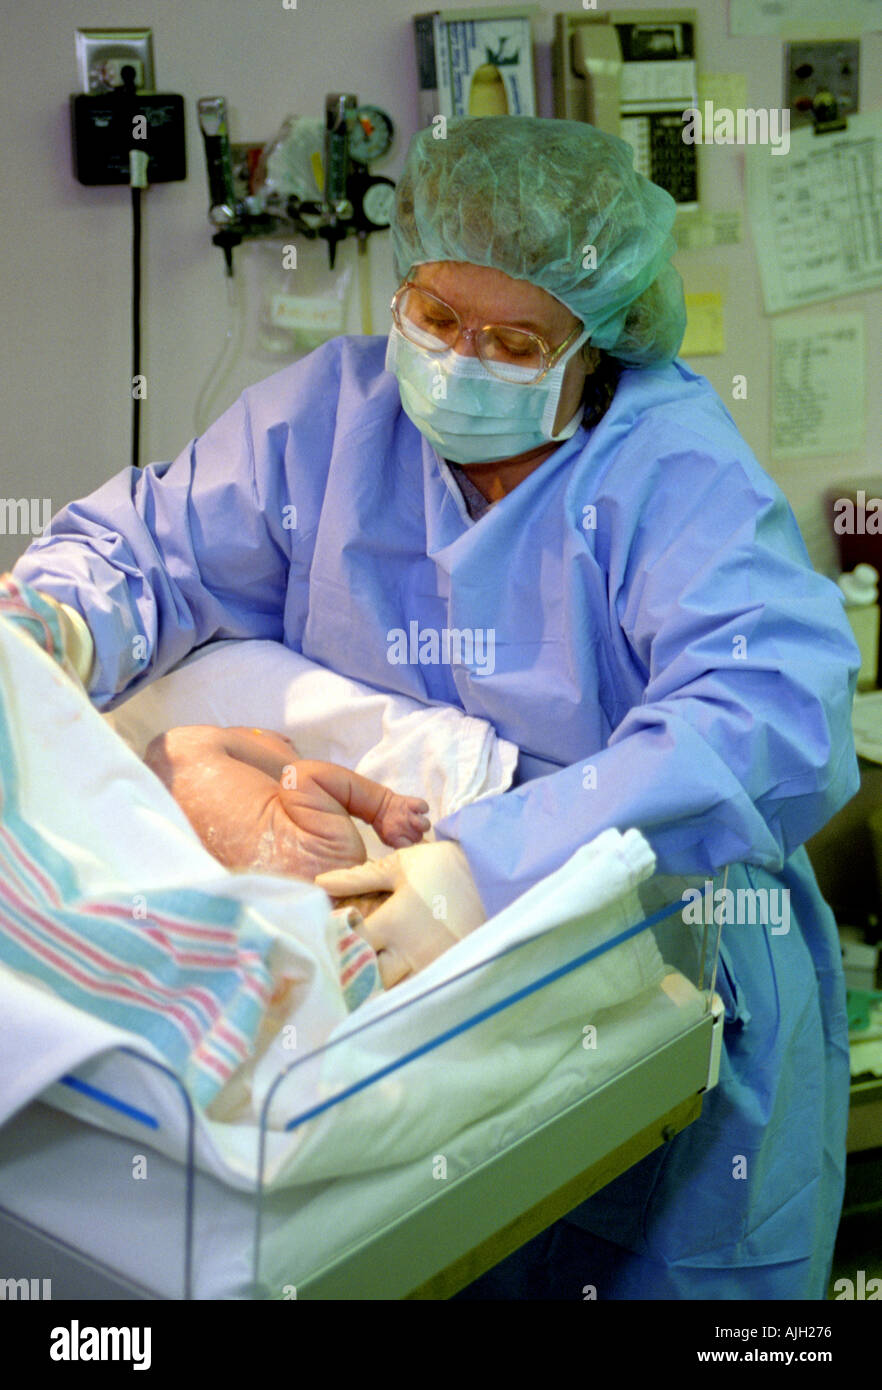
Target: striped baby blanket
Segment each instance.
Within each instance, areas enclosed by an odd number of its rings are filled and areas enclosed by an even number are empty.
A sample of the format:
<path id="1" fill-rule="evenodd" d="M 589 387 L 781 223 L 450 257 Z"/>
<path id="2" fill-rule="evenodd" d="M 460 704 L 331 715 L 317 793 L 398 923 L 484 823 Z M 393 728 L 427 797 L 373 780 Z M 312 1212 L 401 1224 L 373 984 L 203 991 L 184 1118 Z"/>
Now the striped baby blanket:
<path id="1" fill-rule="evenodd" d="M 280 981 L 294 979 L 321 1041 L 347 1011 L 339 959 L 358 945 L 329 917 L 325 897 L 309 884 L 268 880 L 277 906 L 281 888 L 298 935 L 280 938 L 277 913 L 266 916 L 247 896 L 256 876 L 227 874 L 197 843 L 158 783 L 104 723 L 79 687 L 37 650 L 33 638 L 58 663 L 61 643 L 56 614 L 33 590 L 5 575 L 0 583 L 0 963 L 42 984 L 73 1005 L 148 1040 L 186 1084 L 195 1102 L 205 1107 L 253 1049 L 260 1025 Z"/>

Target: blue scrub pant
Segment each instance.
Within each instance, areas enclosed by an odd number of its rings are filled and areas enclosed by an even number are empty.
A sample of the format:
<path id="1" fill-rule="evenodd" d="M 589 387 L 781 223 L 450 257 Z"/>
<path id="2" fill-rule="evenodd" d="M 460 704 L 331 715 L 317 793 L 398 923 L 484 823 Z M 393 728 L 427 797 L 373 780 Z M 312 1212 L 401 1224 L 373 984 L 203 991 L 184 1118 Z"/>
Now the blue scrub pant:
<path id="1" fill-rule="evenodd" d="M 777 1264 L 714 1268 L 681 1265 L 667 1266 L 614 1245 L 562 1219 L 457 1295 L 464 1300 L 584 1300 L 589 1297 L 608 1300 L 759 1300 L 826 1299 L 833 1251 L 824 1274 L 818 1274 L 818 1260 L 800 1260 Z"/>
<path id="2" fill-rule="evenodd" d="M 459 1295 L 471 1299 L 736 1300 L 825 1300 L 845 1182 L 845 1146 L 850 1079 L 845 994 L 836 924 L 819 891 L 803 848 L 788 861 L 780 877 L 790 890 L 791 930 L 777 937 L 754 925 L 724 931 L 716 987 L 724 1003 L 726 1019 L 718 1085 L 706 1094 L 700 1118 Z M 760 870 L 734 866 L 729 883 L 774 886 L 776 880 Z"/>

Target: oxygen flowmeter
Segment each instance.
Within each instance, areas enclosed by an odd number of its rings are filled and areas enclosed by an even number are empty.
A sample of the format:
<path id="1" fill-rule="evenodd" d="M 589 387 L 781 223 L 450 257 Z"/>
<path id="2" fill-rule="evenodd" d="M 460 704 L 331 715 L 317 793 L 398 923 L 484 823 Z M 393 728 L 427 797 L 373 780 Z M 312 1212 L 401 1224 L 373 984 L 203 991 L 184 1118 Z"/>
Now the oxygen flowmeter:
<path id="1" fill-rule="evenodd" d="M 338 242 L 354 233 L 362 244 L 372 232 L 388 227 L 391 220 L 395 184 L 390 179 L 371 174 L 367 165 L 386 154 L 393 140 L 393 123 L 385 111 L 374 105 L 359 105 L 355 94 L 331 93 L 326 97 L 324 119 L 288 116 L 277 136 L 264 147 L 232 145 L 229 136 L 226 100 L 220 96 L 199 99 L 198 114 L 204 142 L 210 196 L 209 219 L 215 229 L 213 240 L 223 251 L 231 274 L 233 249 L 244 239 L 288 232 L 327 241 L 330 268 L 334 267 Z"/>

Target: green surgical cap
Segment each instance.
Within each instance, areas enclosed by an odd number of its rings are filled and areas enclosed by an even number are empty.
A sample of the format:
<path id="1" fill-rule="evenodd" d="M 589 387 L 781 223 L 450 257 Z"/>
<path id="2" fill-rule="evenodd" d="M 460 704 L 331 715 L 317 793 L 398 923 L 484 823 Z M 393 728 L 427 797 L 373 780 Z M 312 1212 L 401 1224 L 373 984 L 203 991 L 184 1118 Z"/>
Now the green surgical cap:
<path id="1" fill-rule="evenodd" d="M 464 262 L 493 268 L 536 285 L 564 303 L 589 331 L 591 343 L 626 363 L 644 366 L 673 360 L 681 344 L 686 322 L 682 280 L 669 261 L 677 247 L 670 233 L 677 205 L 669 194 L 634 170 L 632 148 L 622 140 L 582 122 L 515 116 L 448 119 L 442 139 L 431 126 L 414 136 L 397 189 L 392 231 L 395 272 L 401 280 L 413 265 L 438 261 Z"/>

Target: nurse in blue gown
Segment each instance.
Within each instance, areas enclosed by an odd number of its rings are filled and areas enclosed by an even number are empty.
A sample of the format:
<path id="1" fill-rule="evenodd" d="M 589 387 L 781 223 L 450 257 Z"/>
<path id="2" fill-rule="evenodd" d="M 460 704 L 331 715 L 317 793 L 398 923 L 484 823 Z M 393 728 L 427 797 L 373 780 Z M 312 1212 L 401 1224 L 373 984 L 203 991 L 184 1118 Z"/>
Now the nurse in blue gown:
<path id="1" fill-rule="evenodd" d="M 516 787 L 457 812 L 437 827 L 441 841 L 392 856 L 394 896 L 372 919 L 387 984 L 419 967 L 421 931 L 435 930 L 424 889 L 447 854 L 452 936 L 476 889 L 488 915 L 508 904 L 607 827 L 639 827 L 656 851 L 660 873 L 711 877 L 729 865 L 728 885 L 789 893 L 789 932 L 773 932 L 770 923 L 726 927 L 717 986 L 727 1007 L 720 1081 L 695 1123 L 470 1289 L 470 1297 L 578 1298 L 589 1284 L 601 1299 L 823 1299 L 843 1191 L 848 1064 L 844 990 L 836 928 L 802 846 L 858 788 L 849 717 L 857 656 L 835 587 L 813 571 L 787 501 L 750 452 L 720 396 L 677 357 L 685 322 L 681 281 L 671 265 L 673 200 L 635 172 L 627 145 L 582 123 L 496 117 L 457 121 L 415 136 L 398 190 L 393 239 L 399 283 L 390 338 L 339 338 L 251 389 L 173 462 L 120 473 L 92 495 L 67 507 L 16 564 L 14 575 L 83 616 L 95 647 L 87 688 L 97 707 L 107 709 L 208 641 L 270 637 L 347 676 L 486 718 L 521 750 Z"/>

